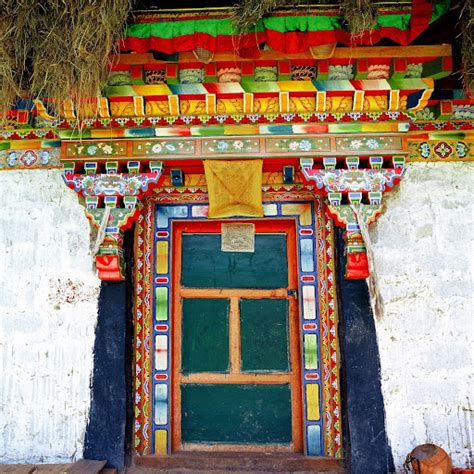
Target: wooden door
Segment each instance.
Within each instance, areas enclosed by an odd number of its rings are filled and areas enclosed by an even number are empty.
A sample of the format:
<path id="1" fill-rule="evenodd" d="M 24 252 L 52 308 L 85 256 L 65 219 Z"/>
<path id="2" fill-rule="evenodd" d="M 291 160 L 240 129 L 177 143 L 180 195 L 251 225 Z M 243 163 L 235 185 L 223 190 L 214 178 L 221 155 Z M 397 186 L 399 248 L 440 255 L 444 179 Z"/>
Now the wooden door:
<path id="1" fill-rule="evenodd" d="M 213 221 L 195 222 L 176 222 L 173 227 L 173 380 L 172 429 L 173 451 L 187 450 L 302 451 L 302 422 L 298 310 L 296 297 L 297 279 L 295 223 L 289 220 L 261 221 L 256 220 L 255 252 L 221 252 L 221 223 Z"/>

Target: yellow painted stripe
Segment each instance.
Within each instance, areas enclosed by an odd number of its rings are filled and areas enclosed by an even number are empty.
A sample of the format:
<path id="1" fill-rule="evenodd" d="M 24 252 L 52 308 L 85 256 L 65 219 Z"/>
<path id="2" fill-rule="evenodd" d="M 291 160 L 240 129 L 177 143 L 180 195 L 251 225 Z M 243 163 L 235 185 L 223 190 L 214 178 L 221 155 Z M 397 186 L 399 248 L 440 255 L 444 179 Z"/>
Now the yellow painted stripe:
<path id="1" fill-rule="evenodd" d="M 161 274 L 168 274 L 168 242 L 162 241 L 158 241 L 156 247 L 156 273 Z"/>
<path id="2" fill-rule="evenodd" d="M 167 431 L 165 430 L 155 430 L 155 454 L 166 455 L 167 453 Z"/>
<path id="3" fill-rule="evenodd" d="M 102 97 L 98 99 L 98 108 L 99 116 L 102 118 L 110 118 L 110 116 L 109 103 L 107 98 Z"/>
<path id="4" fill-rule="evenodd" d="M 307 414 L 307 419 L 310 421 L 317 421 L 320 419 L 319 396 L 319 386 L 316 384 L 306 384 L 306 392 Z"/>
<path id="5" fill-rule="evenodd" d="M 169 95 L 168 98 L 169 105 L 170 115 L 175 116 L 179 115 L 180 111 L 179 110 L 179 96 L 177 95 Z"/>
<path id="6" fill-rule="evenodd" d="M 250 124 L 238 125 L 228 125 L 226 124 L 224 128 L 224 135 L 259 135 L 260 131 L 259 125 Z"/>
<path id="7" fill-rule="evenodd" d="M 353 101 L 353 111 L 355 112 L 359 112 L 363 110 L 364 102 L 364 96 L 365 94 L 363 90 L 358 90 L 354 92 Z"/>
<path id="8" fill-rule="evenodd" d="M 279 93 L 280 111 L 282 113 L 290 113 L 290 109 L 289 92 L 281 92 Z"/>
<path id="9" fill-rule="evenodd" d="M 208 115 L 215 114 L 216 112 L 216 94 L 206 94 L 206 112 Z"/>
<path id="10" fill-rule="evenodd" d="M 398 90 L 391 90 L 389 96 L 389 111 L 396 111 L 399 109 L 400 103 L 400 91 Z"/>
<path id="11" fill-rule="evenodd" d="M 252 93 L 244 93 L 244 113 L 253 113 L 254 103 L 253 105 L 254 99 L 253 101 L 254 98 Z"/>
<path id="12" fill-rule="evenodd" d="M 144 117 L 145 115 L 145 111 L 144 98 L 140 96 L 135 96 L 134 98 L 133 96 L 134 109 L 135 115 L 139 117 Z"/>
<path id="13" fill-rule="evenodd" d="M 316 94 L 316 106 L 315 108 L 316 112 L 325 112 L 326 110 L 326 92 L 324 91 L 318 91 Z"/>

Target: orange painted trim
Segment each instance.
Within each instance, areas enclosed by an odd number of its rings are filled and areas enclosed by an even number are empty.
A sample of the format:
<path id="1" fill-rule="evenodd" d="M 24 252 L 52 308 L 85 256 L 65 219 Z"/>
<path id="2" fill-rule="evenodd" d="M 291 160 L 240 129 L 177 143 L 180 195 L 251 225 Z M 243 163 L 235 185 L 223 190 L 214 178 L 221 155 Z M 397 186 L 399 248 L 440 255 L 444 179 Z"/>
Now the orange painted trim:
<path id="1" fill-rule="evenodd" d="M 300 326 L 297 300 L 288 296 L 288 289 L 298 289 L 298 269 L 296 223 L 294 219 L 270 219 L 240 219 L 232 222 L 250 222 L 254 224 L 256 233 L 287 233 L 288 285 L 287 289 L 267 290 L 258 290 L 220 289 L 197 289 L 181 288 L 182 249 L 182 234 L 187 233 L 200 233 L 221 234 L 221 223 L 229 220 L 177 221 L 172 223 L 171 268 L 171 358 L 171 448 L 173 453 L 185 450 L 240 451 L 258 451 L 303 452 L 303 411 L 302 396 Z M 188 383 L 276 383 L 274 381 L 291 383 L 292 439 L 290 446 L 284 445 L 247 446 L 239 445 L 205 446 L 198 444 L 182 444 L 181 439 L 181 401 L 180 384 Z M 270 294 L 274 297 L 287 297 L 289 302 L 289 339 L 291 372 L 268 374 L 244 374 L 237 372 L 240 368 L 240 323 L 238 303 L 241 297 L 264 297 Z M 195 374 L 184 376 L 179 371 L 181 366 L 182 296 L 191 297 L 224 297 L 230 299 L 229 329 L 231 374 Z"/>

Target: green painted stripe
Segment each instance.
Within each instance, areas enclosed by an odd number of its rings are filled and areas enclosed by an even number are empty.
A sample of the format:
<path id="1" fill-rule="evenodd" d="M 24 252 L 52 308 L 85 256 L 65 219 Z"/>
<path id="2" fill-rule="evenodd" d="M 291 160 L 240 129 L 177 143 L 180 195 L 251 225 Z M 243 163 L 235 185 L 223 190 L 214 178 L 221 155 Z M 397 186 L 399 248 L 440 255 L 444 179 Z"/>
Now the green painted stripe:
<path id="1" fill-rule="evenodd" d="M 232 22 L 228 17 L 220 19 L 206 19 L 166 22 L 141 23 L 128 25 L 125 36 L 140 38 L 158 37 L 164 39 L 171 39 L 181 36 L 199 33 L 205 33 L 214 37 L 235 35 L 236 31 Z M 328 31 L 342 29 L 342 17 L 338 16 L 310 15 L 306 16 L 277 16 L 264 18 L 258 22 L 253 32 L 262 32 L 268 29 L 283 33 L 295 31 L 305 32 Z M 411 14 L 385 14 L 378 17 L 376 29 L 391 27 L 406 30 L 410 27 Z M 433 3 L 433 11 L 430 23 L 442 16 L 449 8 L 450 0 L 438 0 Z"/>

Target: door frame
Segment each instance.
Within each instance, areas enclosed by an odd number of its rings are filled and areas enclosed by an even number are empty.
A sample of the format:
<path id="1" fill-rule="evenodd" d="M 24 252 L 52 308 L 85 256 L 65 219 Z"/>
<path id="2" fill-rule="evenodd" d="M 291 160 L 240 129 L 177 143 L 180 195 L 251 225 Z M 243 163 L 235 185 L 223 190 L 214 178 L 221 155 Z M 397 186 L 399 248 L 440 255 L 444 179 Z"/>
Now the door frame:
<path id="1" fill-rule="evenodd" d="M 295 219 L 252 219 L 242 218 L 237 219 L 193 221 L 185 220 L 176 221 L 172 223 L 171 288 L 172 347 L 171 354 L 171 448 L 172 452 L 184 451 L 248 451 L 303 452 L 303 421 L 301 366 L 302 357 L 300 344 L 301 338 L 298 303 L 297 299 L 288 298 L 288 291 L 298 288 L 298 257 Z M 287 298 L 289 302 L 288 325 L 291 374 L 241 374 L 230 377 L 236 380 L 223 381 L 221 373 L 218 377 L 208 374 L 204 377 L 215 383 L 251 383 L 251 379 L 260 384 L 291 382 L 292 441 L 289 446 L 274 444 L 255 445 L 233 444 L 215 444 L 181 443 L 181 401 L 180 386 L 184 377 L 180 374 L 181 359 L 182 297 L 205 297 L 206 289 L 183 289 L 181 285 L 182 261 L 182 234 L 221 234 L 221 224 L 230 222 L 235 223 L 251 223 L 255 225 L 255 234 L 283 233 L 287 235 L 286 245 L 287 251 L 288 285 L 284 290 L 223 289 L 212 289 L 210 297 L 228 299 L 230 304 L 229 322 L 230 344 L 238 344 L 232 336 L 233 330 L 233 321 L 238 314 L 238 299 L 242 297 L 251 299 L 272 297 Z"/>
<path id="2" fill-rule="evenodd" d="M 300 266 L 298 273 L 300 320 L 302 335 L 302 374 L 304 417 L 304 455 L 343 458 L 342 439 L 342 422 L 339 373 L 338 309 L 337 304 L 333 222 L 325 213 L 325 205 L 323 199 L 305 186 L 274 184 L 263 190 L 263 204 L 265 216 L 260 219 L 293 218 L 297 224 L 298 251 Z M 171 455 L 170 410 L 170 365 L 171 337 L 170 299 L 171 228 L 173 222 L 181 220 L 207 220 L 208 206 L 206 189 L 197 188 L 179 190 L 167 189 L 145 199 L 135 227 L 135 251 L 134 274 L 135 287 L 134 310 L 134 432 L 133 443 L 135 455 Z M 307 342 L 316 344 L 317 357 L 307 358 Z M 314 268 L 303 268 L 303 263 L 309 259 Z"/>

